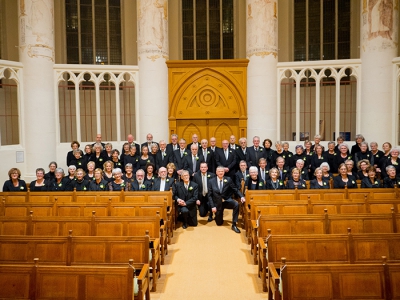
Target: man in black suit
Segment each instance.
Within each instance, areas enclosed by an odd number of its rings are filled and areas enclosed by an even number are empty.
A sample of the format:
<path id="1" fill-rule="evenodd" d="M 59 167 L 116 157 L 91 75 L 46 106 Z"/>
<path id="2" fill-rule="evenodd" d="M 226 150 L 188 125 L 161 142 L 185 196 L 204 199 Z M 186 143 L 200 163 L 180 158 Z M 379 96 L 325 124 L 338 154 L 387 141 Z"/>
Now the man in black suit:
<path id="1" fill-rule="evenodd" d="M 213 151 L 209 149 L 207 139 L 202 139 L 201 142 L 201 148 L 199 149 L 199 153 L 203 155 L 204 161 L 205 162 L 207 163 L 209 173 L 210 172 L 215 173 L 215 164 L 214 153 Z"/>
<path id="2" fill-rule="evenodd" d="M 200 171 L 195 173 L 193 177 L 193 182 L 195 182 L 198 186 L 198 199 L 196 203 L 199 209 L 199 213 L 201 217 L 205 217 L 207 214 L 207 212 L 210 212 L 208 219 L 208 222 L 211 222 L 213 219 L 213 215 L 211 211 L 211 207 L 209 207 L 208 202 L 208 182 L 210 179 L 215 177 L 215 174 L 208 172 L 208 167 L 206 162 L 202 162 L 200 165 Z"/>
<path id="3" fill-rule="evenodd" d="M 216 139 L 215 137 L 211 137 L 210 140 L 210 145 L 209 149 L 213 151 L 215 154 L 216 149 L 218 149 L 220 148 L 216 146 Z"/>
<path id="4" fill-rule="evenodd" d="M 229 178 L 234 179 L 235 174 L 236 158 L 235 152 L 233 150 L 229 149 L 229 143 L 227 140 L 223 140 L 222 143 L 222 149 L 216 149 L 215 154 L 215 158 L 217 166 L 217 167 L 220 166 L 224 167 L 225 173 L 225 175 L 231 177 Z"/>
<path id="5" fill-rule="evenodd" d="M 166 149 L 166 142 L 163 140 L 162 139 L 159 143 L 159 150 L 156 154 L 155 158 L 155 162 L 156 170 L 160 169 L 162 167 L 166 167 L 168 163 L 170 163 L 172 160 L 172 152 L 169 153 Z"/>
<path id="6" fill-rule="evenodd" d="M 198 198 L 198 186 L 195 182 L 190 182 L 190 176 L 188 171 L 184 170 L 183 169 L 180 182 L 177 182 L 174 190 L 173 197 L 175 201 L 177 206 L 177 210 L 183 222 L 182 228 L 186 229 L 188 225 L 191 226 L 197 226 L 197 209 L 196 202 Z"/>
<path id="7" fill-rule="evenodd" d="M 278 156 L 276 160 L 276 167 L 278 170 L 278 176 L 279 180 L 284 181 L 288 179 L 290 174 L 289 169 L 288 167 L 285 167 L 285 159 L 283 158 L 284 157 Z"/>
<path id="8" fill-rule="evenodd" d="M 263 157 L 259 159 L 258 169 L 258 173 L 260 178 L 260 180 L 262 180 L 265 187 L 266 182 L 269 178 L 269 166 L 267 166 L 267 159 L 266 159 Z"/>
<path id="9" fill-rule="evenodd" d="M 167 178 L 167 170 L 165 167 L 161 167 L 158 171 L 158 175 L 159 177 L 154 180 L 154 183 L 152 187 L 152 191 L 169 191 L 172 186 L 174 181 Z"/>
<path id="10" fill-rule="evenodd" d="M 248 166 L 258 166 L 259 160 L 259 159 L 263 157 L 267 159 L 267 153 L 264 149 L 264 148 L 260 146 L 260 139 L 258 136 L 254 136 L 253 139 L 253 146 L 247 148 L 247 158 Z"/>
<path id="11" fill-rule="evenodd" d="M 235 150 L 239 148 L 241 146 L 237 144 L 236 143 L 236 137 L 233 135 L 230 136 L 229 144 L 229 148 L 233 150 Z"/>
<path id="12" fill-rule="evenodd" d="M 194 144 L 195 145 L 197 145 L 198 149 L 201 147 L 200 143 L 198 141 L 198 136 L 197 134 L 193 134 L 192 137 L 192 142 L 187 145 L 187 150 L 191 151 L 189 150 L 191 150 L 191 146 Z"/>
<path id="13" fill-rule="evenodd" d="M 246 186 L 247 181 L 249 177 L 249 173 L 247 169 L 247 163 L 245 160 L 241 160 L 239 164 L 239 169 L 235 174 L 235 183 L 236 187 L 240 190 L 242 190 L 242 179 L 244 182 L 244 186 Z"/>
<path id="14" fill-rule="evenodd" d="M 216 177 L 209 180 L 208 187 L 208 197 L 209 205 L 212 211 L 215 215 L 215 221 L 218 226 L 221 226 L 223 223 L 223 215 L 224 209 L 233 209 L 232 228 L 236 233 L 240 233 L 240 231 L 237 227 L 236 224 L 238 220 L 239 206 L 237 200 L 232 199 L 233 193 L 240 198 L 242 203 L 244 203 L 245 199 L 243 195 L 236 187 L 231 178 L 224 176 L 225 172 L 225 168 L 222 166 L 218 166 L 216 170 Z"/>
<path id="15" fill-rule="evenodd" d="M 158 145 L 156 146 L 159 146 L 158 143 L 157 143 L 153 141 L 153 135 L 150 133 L 148 133 L 146 137 L 146 142 L 141 144 L 141 149 L 143 146 L 147 146 L 149 150 L 149 154 L 151 151 L 151 144 L 154 143 Z"/>
<path id="16" fill-rule="evenodd" d="M 104 150 L 105 146 L 105 143 L 102 142 L 102 136 L 99 132 L 96 136 L 96 142 L 92 144 L 92 148 L 95 144 L 101 144 Z"/>
<path id="17" fill-rule="evenodd" d="M 180 177 L 182 170 L 184 170 L 184 159 L 188 154 L 188 152 L 186 148 L 186 143 L 185 139 L 181 138 L 179 141 L 179 148 L 173 152 L 173 161 L 176 167 L 177 173 Z"/>
<path id="18" fill-rule="evenodd" d="M 136 180 L 132 182 L 132 190 L 135 191 L 146 191 L 151 189 L 151 187 L 149 183 L 144 181 L 144 177 L 145 173 L 143 169 L 139 169 L 136 173 Z"/>
<path id="19" fill-rule="evenodd" d="M 171 137 L 171 143 L 167 144 L 166 151 L 169 153 L 173 153 L 173 151 L 177 150 L 179 148 L 178 139 L 178 135 L 176 134 L 172 134 Z"/>
<path id="20" fill-rule="evenodd" d="M 239 167 L 240 162 L 244 160 L 245 161 L 247 162 L 247 139 L 243 137 L 239 139 L 239 141 L 240 147 L 235 150 L 237 166 L 236 170 L 240 170 L 240 165 Z"/>
<path id="21" fill-rule="evenodd" d="M 190 177 L 192 180 L 194 175 L 200 168 L 200 163 L 204 161 L 204 159 L 202 155 L 198 153 L 198 148 L 196 144 L 192 144 L 191 149 L 191 153 L 185 156 L 184 155 L 183 162 L 184 162 L 183 169 L 188 171 L 190 175 Z"/>

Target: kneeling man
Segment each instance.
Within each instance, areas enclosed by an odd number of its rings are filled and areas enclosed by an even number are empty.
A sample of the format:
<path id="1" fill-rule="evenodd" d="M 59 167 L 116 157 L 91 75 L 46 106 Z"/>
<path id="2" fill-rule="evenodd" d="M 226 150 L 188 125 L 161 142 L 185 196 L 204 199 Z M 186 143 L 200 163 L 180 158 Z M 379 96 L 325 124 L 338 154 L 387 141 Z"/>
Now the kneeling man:
<path id="1" fill-rule="evenodd" d="M 182 170 L 181 177 L 181 181 L 176 183 L 174 191 L 174 198 L 176 202 L 178 214 L 182 217 L 183 224 L 181 228 L 186 229 L 188 225 L 191 226 L 197 226 L 197 210 L 196 201 L 198 198 L 198 186 L 195 182 L 190 182 L 190 176 L 188 170 Z"/>
<path id="2" fill-rule="evenodd" d="M 232 199 L 233 194 L 241 198 L 241 202 L 244 203 L 245 199 L 243 195 L 237 188 L 233 182 L 230 177 L 224 177 L 225 171 L 224 166 L 218 166 L 216 170 L 216 177 L 210 179 L 208 189 L 208 197 L 209 205 L 212 209 L 212 211 L 215 215 L 215 221 L 218 226 L 221 226 L 223 223 L 223 213 L 225 208 L 229 209 L 233 209 L 232 228 L 236 233 L 240 233 L 240 231 L 236 225 L 238 218 L 239 209 L 238 202 Z"/>

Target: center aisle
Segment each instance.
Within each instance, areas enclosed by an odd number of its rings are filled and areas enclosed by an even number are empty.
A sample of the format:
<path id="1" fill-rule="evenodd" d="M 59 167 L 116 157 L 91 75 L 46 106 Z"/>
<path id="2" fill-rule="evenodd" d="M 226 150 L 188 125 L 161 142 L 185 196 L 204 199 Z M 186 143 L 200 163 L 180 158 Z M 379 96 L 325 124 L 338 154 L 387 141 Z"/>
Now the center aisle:
<path id="1" fill-rule="evenodd" d="M 261 280 L 257 277 L 257 266 L 252 263 L 252 257 L 250 253 L 250 247 L 246 242 L 244 231 L 238 234 L 231 230 L 231 222 L 225 221 L 224 225 L 219 227 L 213 222 L 208 223 L 206 218 L 199 218 L 199 223 L 197 227 L 189 227 L 184 231 L 180 226 L 174 233 L 172 244 L 168 246 L 169 253 L 165 259 L 165 265 L 161 266 L 162 275 L 158 282 L 157 292 L 151 294 L 151 299 L 161 300 L 178 299 L 198 300 L 227 299 L 233 300 L 254 299 L 267 299 L 267 293 L 262 292 Z M 224 210 L 224 220 L 232 220 L 232 210 Z"/>

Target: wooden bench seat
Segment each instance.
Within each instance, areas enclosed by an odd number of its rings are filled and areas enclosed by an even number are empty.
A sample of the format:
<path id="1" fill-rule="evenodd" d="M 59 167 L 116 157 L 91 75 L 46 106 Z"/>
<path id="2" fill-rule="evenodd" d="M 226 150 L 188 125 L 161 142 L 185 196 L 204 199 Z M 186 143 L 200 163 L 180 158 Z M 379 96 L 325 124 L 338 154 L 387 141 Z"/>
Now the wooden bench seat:
<path id="1" fill-rule="evenodd" d="M 386 256 L 389 262 L 400 262 L 400 233 L 389 234 L 385 233 L 373 234 L 352 234 L 350 231 L 349 234 L 297 235 L 277 235 L 269 234 L 266 239 L 259 238 L 259 277 L 261 277 L 264 291 L 267 291 L 267 281 L 268 263 L 279 263 L 282 257 L 289 257 L 291 258 L 286 262 L 292 264 L 317 263 L 373 263 L 382 261 L 382 256 Z"/>
<path id="2" fill-rule="evenodd" d="M 264 238 L 268 236 L 269 229 L 277 235 L 312 234 L 347 234 L 349 227 L 353 233 L 398 233 L 397 229 L 400 224 L 400 217 L 393 210 L 391 214 L 329 214 L 327 212 L 323 215 L 260 215 L 257 220 L 252 220 L 251 250 L 254 260 L 254 264 L 258 263 L 257 257 L 258 241 L 259 237 Z"/>
<path id="3" fill-rule="evenodd" d="M 43 265 L 38 264 L 36 259 L 36 265 L 26 265 L 8 264 L 0 265 L 0 280 L 2 284 L 0 291 L 0 299 L 98 299 L 150 299 L 149 284 L 149 269 L 147 264 L 142 264 L 130 262 L 119 266 L 96 266 L 92 265 L 80 266 Z M 135 280 L 137 283 L 137 295 L 135 295 Z"/>
<path id="4" fill-rule="evenodd" d="M 283 259 L 280 265 L 272 263 L 268 264 L 269 276 L 268 282 L 269 286 L 269 299 L 281 300 L 296 299 L 399 299 L 400 293 L 398 288 L 400 264 L 389 264 L 385 263 L 349 265 L 351 264 L 317 264 L 313 265 L 307 264 L 286 264 L 286 259 Z"/>

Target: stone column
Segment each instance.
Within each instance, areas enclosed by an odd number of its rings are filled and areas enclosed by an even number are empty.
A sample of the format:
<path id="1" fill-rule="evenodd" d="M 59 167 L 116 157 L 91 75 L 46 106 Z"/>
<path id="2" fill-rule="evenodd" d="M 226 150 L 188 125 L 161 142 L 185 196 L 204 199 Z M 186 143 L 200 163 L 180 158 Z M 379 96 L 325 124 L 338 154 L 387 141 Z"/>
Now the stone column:
<path id="1" fill-rule="evenodd" d="M 363 134 L 368 142 L 375 140 L 381 145 L 385 141 L 395 142 L 393 139 L 396 128 L 394 128 L 392 116 L 392 59 L 397 56 L 398 28 L 398 0 L 377 1 L 365 0 L 361 2 L 361 45 L 360 54 L 362 63 L 361 103 L 359 103 L 359 111 L 358 115 L 360 120 L 357 132 Z"/>
<path id="2" fill-rule="evenodd" d="M 28 179 L 35 176 L 35 172 L 36 168 L 41 167 L 47 172 L 49 162 L 56 159 L 56 121 L 59 118 L 56 115 L 54 96 L 54 76 L 53 72 L 54 58 L 54 4 L 53 0 L 19 0 L 19 54 L 20 60 L 23 64 L 23 94 L 22 102 L 23 132 L 22 143 L 25 150 L 25 160 L 27 173 L 23 178 Z"/>
<path id="3" fill-rule="evenodd" d="M 137 139 L 141 142 L 146 142 L 146 133 L 152 133 L 155 141 L 162 139 L 168 140 L 168 69 L 166 63 L 168 59 L 168 13 L 167 8 L 168 4 L 168 0 L 137 0 L 138 27 L 138 39 L 137 37 L 138 51 L 139 81 L 139 106 L 137 111 L 139 118 L 137 124 Z"/>
<path id="4" fill-rule="evenodd" d="M 246 40 L 246 55 L 249 60 L 247 78 L 248 127 L 247 136 L 250 141 L 254 135 L 260 136 L 261 140 L 269 138 L 276 142 L 277 136 L 277 79 L 278 29 L 277 9 L 278 1 L 274 0 L 267 1 L 261 0 L 246 0 L 247 5 Z"/>

